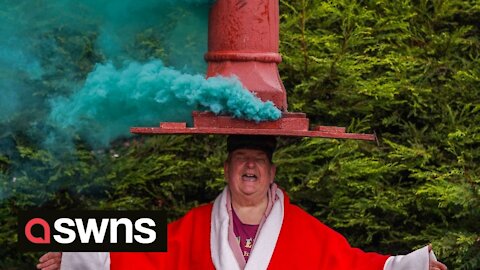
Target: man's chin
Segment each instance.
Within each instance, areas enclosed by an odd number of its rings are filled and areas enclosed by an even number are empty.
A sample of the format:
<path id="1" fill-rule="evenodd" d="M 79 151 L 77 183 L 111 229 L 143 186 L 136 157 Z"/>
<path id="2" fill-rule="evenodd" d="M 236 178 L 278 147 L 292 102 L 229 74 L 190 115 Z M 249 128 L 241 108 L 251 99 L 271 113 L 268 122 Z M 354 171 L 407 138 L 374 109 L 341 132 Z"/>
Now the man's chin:
<path id="1" fill-rule="evenodd" d="M 246 188 L 241 190 L 241 194 L 246 197 L 253 197 L 258 196 L 260 191 L 259 192 L 258 188 L 252 189 L 254 188 L 249 189 L 251 188 Z"/>

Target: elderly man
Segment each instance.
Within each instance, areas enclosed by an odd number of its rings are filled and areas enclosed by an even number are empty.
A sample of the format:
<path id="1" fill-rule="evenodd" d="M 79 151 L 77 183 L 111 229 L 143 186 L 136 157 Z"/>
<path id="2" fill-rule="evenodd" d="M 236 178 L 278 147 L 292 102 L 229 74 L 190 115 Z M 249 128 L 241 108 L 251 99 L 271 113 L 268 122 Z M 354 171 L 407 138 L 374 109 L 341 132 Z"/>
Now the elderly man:
<path id="1" fill-rule="evenodd" d="M 168 253 L 65 253 L 62 264 L 62 269 L 111 269 L 115 270 L 132 269 L 330 269 L 381 269 L 390 270 L 417 269 L 422 270 L 433 269 L 446 270 L 446 266 L 436 261 L 430 247 L 426 247 L 404 256 L 387 256 L 374 253 L 366 253 L 349 245 L 345 238 L 322 223 L 298 207 L 291 204 L 288 197 L 274 182 L 276 168 L 272 161 L 272 156 L 276 146 L 275 137 L 235 135 L 228 138 L 227 146 L 229 154 L 224 164 L 225 179 L 228 184 L 213 204 L 209 204 L 193 209 L 182 218 L 168 225 Z M 60 255 L 50 253 L 42 257 L 39 268 L 46 269 L 60 259 Z"/>

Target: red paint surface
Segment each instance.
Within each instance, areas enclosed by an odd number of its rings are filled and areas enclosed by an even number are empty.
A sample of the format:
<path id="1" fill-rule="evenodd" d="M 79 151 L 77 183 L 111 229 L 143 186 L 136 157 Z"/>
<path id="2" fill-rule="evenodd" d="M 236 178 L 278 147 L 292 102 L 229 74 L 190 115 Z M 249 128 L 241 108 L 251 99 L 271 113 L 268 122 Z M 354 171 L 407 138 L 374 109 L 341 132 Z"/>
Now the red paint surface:
<path id="1" fill-rule="evenodd" d="M 159 127 L 137 127 L 131 128 L 131 132 L 137 134 L 222 134 L 226 135 L 237 134 L 262 135 L 290 136 L 315 137 L 352 139 L 376 141 L 376 137 L 372 134 L 366 134 L 346 133 L 344 127 L 328 127 L 324 126 L 314 127 L 313 130 L 308 130 L 309 124 L 309 119 L 302 113 L 284 113 L 279 120 L 256 123 L 251 121 L 233 118 L 229 116 L 217 116 L 211 113 L 205 112 L 195 112 L 192 114 L 194 121 L 194 127 L 186 127 L 186 123 L 161 123 Z"/>
<path id="2" fill-rule="evenodd" d="M 281 57 L 278 52 L 279 42 L 279 11 L 278 0 L 217 0 L 210 12 L 209 22 L 208 53 L 204 56 L 208 63 L 207 77 L 220 75 L 229 77 L 233 75 L 237 77 L 247 89 L 254 93 L 263 101 L 271 101 L 282 111 L 287 111 L 287 98 L 285 89 L 279 75 L 277 64 L 281 62 Z"/>

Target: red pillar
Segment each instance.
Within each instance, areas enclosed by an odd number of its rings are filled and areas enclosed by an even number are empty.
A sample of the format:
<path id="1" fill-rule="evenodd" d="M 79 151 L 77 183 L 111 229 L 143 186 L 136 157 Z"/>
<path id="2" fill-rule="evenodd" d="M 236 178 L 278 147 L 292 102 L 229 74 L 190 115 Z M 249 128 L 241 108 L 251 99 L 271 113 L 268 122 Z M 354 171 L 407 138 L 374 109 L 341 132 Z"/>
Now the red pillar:
<path id="1" fill-rule="evenodd" d="M 281 62 L 281 57 L 278 52 L 279 42 L 279 9 L 278 0 L 217 0 L 211 9 L 209 21 L 208 52 L 205 57 L 208 63 L 207 77 L 219 75 L 226 76 L 236 76 L 248 90 L 254 93 L 263 101 L 272 101 L 281 111 L 287 111 L 287 102 L 286 91 L 280 78 L 277 65 Z"/>

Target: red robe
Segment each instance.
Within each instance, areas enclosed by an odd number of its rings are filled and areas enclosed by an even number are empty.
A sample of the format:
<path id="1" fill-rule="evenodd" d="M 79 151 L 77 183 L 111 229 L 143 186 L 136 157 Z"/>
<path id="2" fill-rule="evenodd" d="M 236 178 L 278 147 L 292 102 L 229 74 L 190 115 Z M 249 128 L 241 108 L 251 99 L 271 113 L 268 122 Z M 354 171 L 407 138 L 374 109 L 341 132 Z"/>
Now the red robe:
<path id="1" fill-rule="evenodd" d="M 337 270 L 382 270 L 385 263 L 389 256 L 372 253 L 366 253 L 358 249 L 351 247 L 343 236 L 329 228 L 297 206 L 290 204 L 289 198 L 285 194 L 284 209 L 284 220 L 274 252 L 270 261 L 268 269 L 314 269 Z M 144 270 L 163 269 L 179 269 L 183 270 L 194 269 L 215 269 L 210 255 L 210 229 L 212 208 L 213 204 L 207 204 L 193 209 L 180 219 L 168 225 L 168 252 L 164 253 L 132 252 L 110 252 L 111 270 L 140 269 Z"/>

